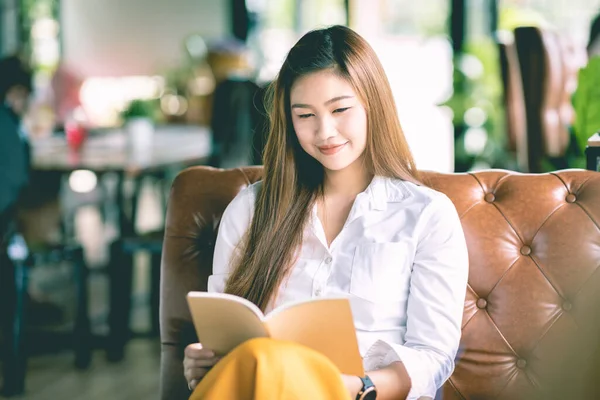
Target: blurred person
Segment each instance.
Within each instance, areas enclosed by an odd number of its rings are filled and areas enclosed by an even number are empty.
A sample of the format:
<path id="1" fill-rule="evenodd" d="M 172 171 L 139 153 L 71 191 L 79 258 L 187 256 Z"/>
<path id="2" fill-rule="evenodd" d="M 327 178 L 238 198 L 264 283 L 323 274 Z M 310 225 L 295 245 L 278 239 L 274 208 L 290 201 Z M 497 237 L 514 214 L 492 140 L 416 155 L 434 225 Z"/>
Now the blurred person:
<path id="1" fill-rule="evenodd" d="M 250 300 L 265 313 L 283 305 L 323 295 L 349 297 L 366 376 L 343 376 L 331 361 L 312 350 L 295 343 L 262 338 L 247 341 L 222 358 L 198 342 L 185 348 L 184 373 L 192 394 L 190 399 L 311 398 L 387 399 L 435 397 L 437 391 L 451 375 L 459 345 L 468 273 L 468 255 L 464 234 L 455 206 L 446 196 L 423 185 L 398 119 L 392 92 L 380 61 L 368 43 L 348 27 L 336 26 L 307 33 L 291 49 L 271 89 L 270 130 L 264 154 L 264 179 L 242 190 L 224 211 L 216 240 L 212 274 L 208 281 L 208 291 L 233 294 Z M 327 274 L 315 274 L 321 268 Z"/>
<path id="2" fill-rule="evenodd" d="M 60 216 L 58 198 L 61 181 L 61 173 L 31 170 L 29 137 L 22 122 L 28 110 L 33 87 L 33 73 L 29 66 L 17 56 L 10 56 L 0 61 L 0 97 L 2 101 L 0 108 L 0 213 L 4 221 L 12 214 L 19 226 L 19 230 L 25 237 L 28 244 L 33 245 L 39 242 L 58 241 Z"/>
<path id="3" fill-rule="evenodd" d="M 32 89 L 32 72 L 16 55 L 0 60 L 0 97 L 1 101 L 0 108 L 0 219 L 5 228 L 11 213 L 22 191 L 28 182 L 29 174 L 29 150 L 26 138 L 21 127 L 21 120 L 27 109 L 29 99 Z"/>
<path id="4" fill-rule="evenodd" d="M 60 177 L 42 172 L 30 171 L 30 147 L 22 121 L 28 110 L 29 102 L 33 89 L 33 74 L 28 65 L 17 56 L 11 56 L 0 60 L 0 97 L 2 101 L 0 109 L 0 233 L 5 245 L 18 243 L 27 254 L 29 249 L 45 244 L 54 244 L 59 240 L 60 222 L 59 204 L 57 195 L 60 183 Z M 55 305 L 46 301 L 39 296 L 30 296 L 27 305 L 33 323 L 57 322 L 62 318 L 62 311 Z"/>

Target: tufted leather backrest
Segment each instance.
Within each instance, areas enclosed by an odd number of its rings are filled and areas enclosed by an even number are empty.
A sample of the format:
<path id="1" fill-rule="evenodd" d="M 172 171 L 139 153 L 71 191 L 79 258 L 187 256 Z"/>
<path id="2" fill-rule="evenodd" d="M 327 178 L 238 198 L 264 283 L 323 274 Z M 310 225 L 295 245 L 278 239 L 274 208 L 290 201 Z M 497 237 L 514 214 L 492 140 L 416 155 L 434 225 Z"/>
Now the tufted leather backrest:
<path id="1" fill-rule="evenodd" d="M 528 175 L 496 170 L 469 174 L 424 173 L 425 182 L 451 198 L 460 214 L 468 244 L 470 259 L 469 285 L 466 298 L 461 349 L 455 372 L 443 390 L 443 399 L 489 399 L 552 398 L 543 392 L 549 389 L 560 398 L 600 398 L 597 382 L 600 370 L 597 361 L 599 339 L 597 327 L 600 299 L 600 173 L 585 171 L 564 171 L 551 174 Z M 182 371 L 183 348 L 196 339 L 184 295 L 191 290 L 205 290 L 211 267 L 215 236 L 222 212 L 239 190 L 260 178 L 262 171 L 259 167 L 230 170 L 195 167 L 182 172 L 173 184 L 168 208 L 162 267 L 161 300 L 161 327 L 162 355 L 161 398 L 172 400 L 186 399 L 189 395 Z"/>
<path id="2" fill-rule="evenodd" d="M 570 396 L 557 398 L 588 399 L 600 397 L 576 396 L 574 391 L 598 390 L 586 384 L 594 382 L 591 368 L 600 373 L 598 366 L 587 364 L 584 356 L 594 353 L 597 361 L 599 343 L 597 325 L 600 307 L 600 174 L 586 171 L 566 171 L 549 174 L 528 175 L 502 171 L 488 171 L 461 175 L 433 175 L 430 181 L 432 187 L 447 194 L 458 209 L 469 248 L 470 271 L 463 323 L 462 354 L 452 377 L 444 389 L 444 399 L 485 399 L 554 398 L 547 394 L 541 395 L 541 388 Z M 577 373 L 588 380 L 584 384 L 573 386 L 568 378 L 568 365 L 576 365 Z"/>

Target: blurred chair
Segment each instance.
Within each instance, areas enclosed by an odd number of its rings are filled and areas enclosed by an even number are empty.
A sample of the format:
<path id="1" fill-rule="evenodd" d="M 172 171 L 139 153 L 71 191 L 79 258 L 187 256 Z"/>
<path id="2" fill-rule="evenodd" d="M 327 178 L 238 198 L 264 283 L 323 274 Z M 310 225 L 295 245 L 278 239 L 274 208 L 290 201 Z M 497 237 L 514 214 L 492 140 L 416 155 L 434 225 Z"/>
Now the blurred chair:
<path id="1" fill-rule="evenodd" d="M 54 264 L 66 261 L 72 264 L 74 269 L 76 313 L 74 324 L 70 333 L 75 354 L 75 364 L 77 368 L 87 368 L 91 360 L 91 332 L 88 311 L 87 271 L 82 248 L 77 244 L 60 244 L 36 243 L 34 250 L 30 249 L 24 238 L 18 231 L 14 216 L 3 216 L 5 223 L 1 234 L 0 253 L 0 301 L 2 321 L 1 328 L 2 338 L 3 380 L 2 395 L 7 396 L 17 395 L 24 392 L 27 354 L 33 343 L 26 339 L 30 330 L 42 333 L 45 328 L 55 330 L 56 326 L 46 327 L 32 319 L 28 289 L 30 269 L 41 263 Z"/>
<path id="2" fill-rule="evenodd" d="M 571 142 L 570 127 L 573 115 L 570 98 L 573 88 L 571 84 L 573 76 L 576 72 L 566 59 L 570 54 L 563 38 L 559 37 L 557 33 L 536 27 L 519 27 L 514 31 L 517 54 L 520 68 L 526 115 L 527 141 L 527 148 L 523 156 L 523 160 L 526 154 L 527 159 L 525 172 L 543 172 L 545 160 L 550 162 L 553 168 L 568 168 L 566 156 Z"/>
<path id="3" fill-rule="evenodd" d="M 118 239 L 111 244 L 110 249 L 109 283 L 110 287 L 109 324 L 109 336 L 106 348 L 108 360 L 114 362 L 122 360 L 125 355 L 125 347 L 128 341 L 133 335 L 130 324 L 132 305 L 134 270 L 134 255 L 139 252 L 146 252 L 150 254 L 150 330 L 145 334 L 156 338 L 159 334 L 159 301 L 160 279 L 160 266 L 164 232 L 159 231 L 137 236 L 129 236 Z"/>
<path id="4" fill-rule="evenodd" d="M 125 354 L 125 345 L 133 335 L 130 324 L 132 304 L 134 273 L 134 255 L 139 252 L 148 252 L 150 257 L 150 330 L 144 334 L 151 336 L 159 336 L 159 311 L 160 267 L 164 233 L 163 229 L 139 234 L 135 231 L 127 232 L 122 232 L 118 238 L 110 244 L 108 272 L 109 276 L 109 315 L 108 319 L 109 329 L 108 341 L 106 345 L 107 359 L 114 362 L 122 360 Z M 144 178 L 152 179 L 152 183 L 159 188 L 161 205 L 161 209 L 166 209 L 167 192 L 166 185 L 170 186 L 170 177 L 165 173 L 157 173 L 153 175 L 148 175 Z M 135 229 L 139 199 L 135 194 L 139 194 L 143 179 L 137 176 L 134 180 L 135 189 L 130 204 L 131 212 L 132 228 Z"/>
<path id="5" fill-rule="evenodd" d="M 499 57 L 502 81 L 504 99 L 508 150 L 516 155 L 518 167 L 520 171 L 526 171 L 530 168 L 528 167 L 527 140 L 527 124 L 523 86 L 518 56 L 512 33 L 504 32 L 498 38 Z"/>

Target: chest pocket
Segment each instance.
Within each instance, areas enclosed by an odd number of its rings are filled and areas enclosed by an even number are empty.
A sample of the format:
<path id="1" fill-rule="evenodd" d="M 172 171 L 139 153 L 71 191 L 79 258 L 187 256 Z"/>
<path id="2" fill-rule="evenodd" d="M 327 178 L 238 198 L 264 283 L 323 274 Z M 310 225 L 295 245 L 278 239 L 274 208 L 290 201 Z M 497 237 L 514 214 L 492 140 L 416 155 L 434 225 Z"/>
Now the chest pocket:
<path id="1" fill-rule="evenodd" d="M 397 302 L 407 298 L 414 255 L 414 247 L 411 242 L 376 243 L 363 244 L 356 247 L 352 267 L 350 290 L 351 294 L 374 303 L 382 303 Z"/>

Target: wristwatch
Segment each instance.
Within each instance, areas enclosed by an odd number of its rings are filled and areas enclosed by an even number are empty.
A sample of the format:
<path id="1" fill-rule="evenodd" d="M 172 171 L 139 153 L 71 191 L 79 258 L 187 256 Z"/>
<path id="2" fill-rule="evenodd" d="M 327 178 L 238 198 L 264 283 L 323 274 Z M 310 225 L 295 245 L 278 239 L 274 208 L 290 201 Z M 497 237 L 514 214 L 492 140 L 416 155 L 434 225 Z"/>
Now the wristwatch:
<path id="1" fill-rule="evenodd" d="M 364 385 L 357 395 L 356 400 L 375 400 L 377 397 L 377 393 L 376 388 L 371 379 L 367 376 L 363 377 L 359 377 Z"/>

